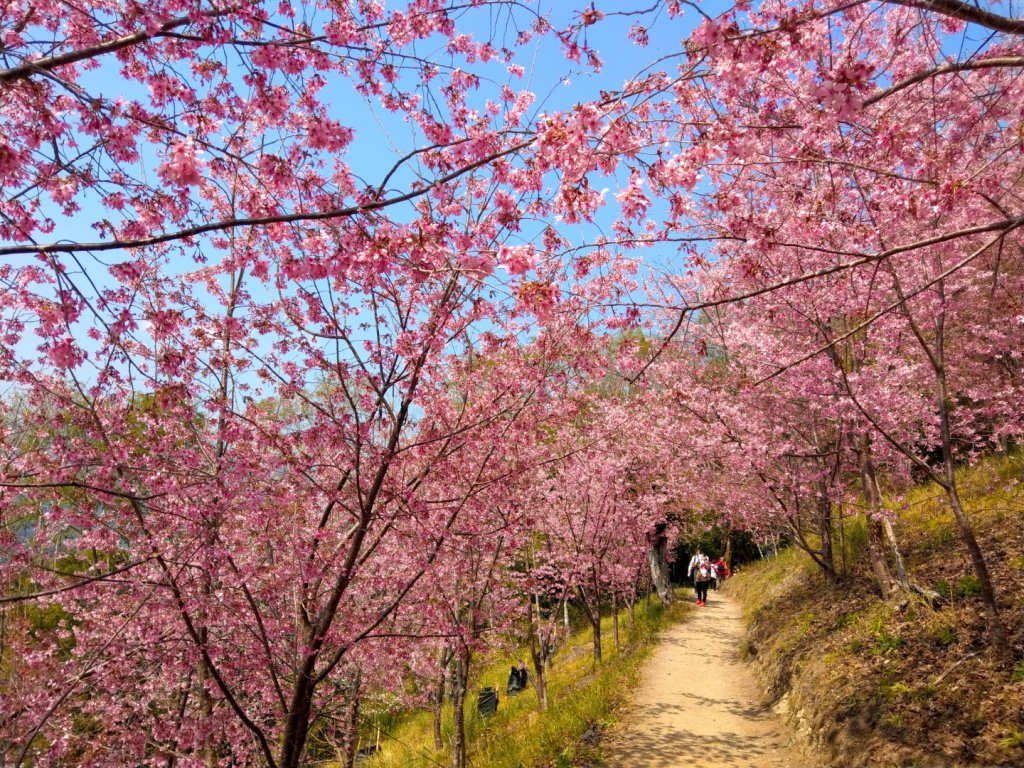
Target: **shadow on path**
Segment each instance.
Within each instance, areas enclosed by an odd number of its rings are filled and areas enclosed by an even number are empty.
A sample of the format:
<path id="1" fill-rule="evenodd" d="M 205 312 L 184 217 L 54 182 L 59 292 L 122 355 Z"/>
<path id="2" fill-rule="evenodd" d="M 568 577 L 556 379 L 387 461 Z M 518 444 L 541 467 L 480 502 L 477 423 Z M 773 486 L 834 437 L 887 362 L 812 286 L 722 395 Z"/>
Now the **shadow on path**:
<path id="1" fill-rule="evenodd" d="M 738 659 L 737 649 L 744 631 L 737 606 L 722 596 L 713 595 L 707 607 L 698 608 L 691 618 L 667 631 L 648 662 L 635 699 L 620 725 L 610 734 L 605 747 L 605 765 L 615 768 L 667 768 L 671 766 L 708 765 L 717 768 L 809 768 L 805 757 L 791 746 L 787 729 L 764 703 L 749 669 Z"/>

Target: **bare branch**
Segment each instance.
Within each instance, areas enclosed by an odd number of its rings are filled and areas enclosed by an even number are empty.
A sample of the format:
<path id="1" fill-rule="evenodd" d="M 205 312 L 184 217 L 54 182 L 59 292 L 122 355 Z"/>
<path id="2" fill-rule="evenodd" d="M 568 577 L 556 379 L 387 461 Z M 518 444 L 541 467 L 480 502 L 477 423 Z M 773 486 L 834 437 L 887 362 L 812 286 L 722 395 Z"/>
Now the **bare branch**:
<path id="1" fill-rule="evenodd" d="M 908 87 L 933 77 L 964 71 L 1006 67 L 1019 67 L 1024 66 L 1024 57 L 1003 56 L 958 63 L 946 63 L 929 70 L 918 73 L 902 80 L 864 100 L 864 106 L 869 106 Z"/>

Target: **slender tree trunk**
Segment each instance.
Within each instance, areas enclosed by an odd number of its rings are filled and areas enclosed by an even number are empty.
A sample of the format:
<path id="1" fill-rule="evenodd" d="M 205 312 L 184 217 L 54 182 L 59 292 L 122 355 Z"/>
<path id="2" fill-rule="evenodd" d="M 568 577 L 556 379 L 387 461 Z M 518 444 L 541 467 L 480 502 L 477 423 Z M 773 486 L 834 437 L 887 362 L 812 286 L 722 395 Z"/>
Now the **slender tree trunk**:
<path id="1" fill-rule="evenodd" d="M 358 749 L 359 735 L 359 724 L 361 693 L 361 672 L 357 670 L 352 678 L 343 724 L 343 762 L 344 768 L 354 768 Z"/>
<path id="2" fill-rule="evenodd" d="M 1004 626 L 996 604 L 995 592 L 983 555 L 961 501 L 955 481 L 945 490 L 962 538 L 966 546 L 975 574 L 978 578 L 993 645 L 998 653 L 1008 659 L 1012 654 Z"/>
<path id="3" fill-rule="evenodd" d="M 600 597 L 599 593 L 594 595 L 593 605 L 582 587 L 578 587 L 580 599 L 591 625 L 592 630 L 593 656 L 595 664 L 600 664 L 602 660 L 601 625 Z"/>
<path id="4" fill-rule="evenodd" d="M 865 517 L 867 532 L 868 553 L 872 569 L 883 600 L 887 600 L 892 594 L 896 585 L 885 557 L 884 546 L 884 533 L 881 521 L 869 512 Z"/>
<path id="5" fill-rule="evenodd" d="M 213 723 L 213 704 L 208 688 L 210 677 L 206 662 L 201 659 L 198 664 L 197 675 L 197 683 L 199 703 L 203 721 L 208 724 Z M 203 737 L 203 758 L 206 768 L 217 768 L 219 762 L 212 736 L 208 731 Z M 200 638 L 205 644 L 208 630 L 204 627 L 199 630 Z"/>
<path id="6" fill-rule="evenodd" d="M 431 695 L 431 701 L 433 713 L 433 734 L 435 751 L 441 751 L 444 745 L 442 734 L 442 711 L 444 698 L 445 682 L 448 676 L 448 670 L 451 658 L 450 648 L 442 647 L 438 653 L 438 672 L 434 684 L 434 689 Z"/>
<path id="7" fill-rule="evenodd" d="M 885 535 L 893 561 L 896 581 L 900 588 L 909 592 L 912 588 L 906 570 L 902 555 L 898 545 L 898 541 L 891 521 L 887 516 L 882 519 L 883 528 Z"/>
<path id="8" fill-rule="evenodd" d="M 232 341 L 231 330 L 239 296 L 246 274 L 244 268 L 237 271 L 231 270 L 227 305 L 221 341 L 223 360 L 219 373 L 218 393 L 221 404 L 225 406 L 218 416 L 214 472 L 218 490 L 217 495 L 223 496 L 223 462 L 229 448 L 229 442 L 226 438 L 227 407 L 231 400 L 231 378 L 228 361 L 231 355 Z M 213 676 L 205 661 L 199 661 L 199 689 L 200 705 L 204 720 L 210 725 L 213 715 L 213 703 L 207 687 Z M 218 499 L 214 499 L 211 509 L 211 517 L 206 521 L 205 543 L 207 552 L 215 551 L 217 544 L 217 536 L 221 523 L 217 508 Z M 219 749 L 208 730 L 203 739 L 204 758 L 207 768 L 218 768 L 220 761 Z M 214 572 L 212 563 L 208 563 L 202 574 L 202 588 L 205 604 L 209 604 L 212 599 L 214 588 L 212 581 Z M 209 640 L 206 616 L 200 612 L 199 643 L 204 648 Z"/>
<path id="9" fill-rule="evenodd" d="M 465 713 L 465 707 L 470 661 L 469 649 L 460 641 L 455 653 L 453 681 L 452 689 L 450 693 L 453 707 L 453 723 L 451 757 L 451 768 L 466 768 Z"/>
<path id="10" fill-rule="evenodd" d="M 547 709 L 548 703 L 546 681 L 546 662 L 550 652 L 551 636 L 542 635 L 541 624 L 542 620 L 540 610 L 539 601 L 529 600 L 528 605 L 529 631 L 529 647 L 534 673 L 533 683 L 537 693 L 539 706 L 542 711 Z M 536 607 L 536 622 L 533 614 Z"/>
<path id="11" fill-rule="evenodd" d="M 907 592 L 911 591 L 911 587 L 893 525 L 888 515 L 881 514 L 882 525 L 888 547 L 893 559 L 896 584 L 903 590 Z M 874 498 L 880 513 L 882 496 L 875 471 L 872 464 L 870 477 L 874 490 Z M 871 457 L 869 452 L 869 462 Z"/>
<path id="12" fill-rule="evenodd" d="M 725 541 L 725 547 L 723 557 L 730 572 L 732 568 L 732 550 L 731 527 L 732 526 L 726 525 L 724 533 Z"/>
<path id="13" fill-rule="evenodd" d="M 842 568 L 842 575 L 845 579 L 849 573 L 848 564 L 848 557 L 847 546 L 845 538 L 845 527 L 843 511 L 843 505 L 839 503 L 837 511 L 837 529 L 841 556 Z"/>
<path id="14" fill-rule="evenodd" d="M 1012 653 L 1005 628 L 998 610 L 993 584 L 982 552 L 960 498 L 955 473 L 944 362 L 944 317 L 941 312 L 935 320 L 936 336 L 936 345 L 933 363 L 936 381 L 936 403 L 939 415 L 946 494 L 980 586 L 989 630 L 993 646 L 999 656 L 1004 659 L 1012 659 Z"/>
<path id="15" fill-rule="evenodd" d="M 865 430 L 859 437 L 860 471 L 863 497 L 865 502 L 865 518 L 869 559 L 883 599 L 888 599 L 893 592 L 894 582 L 884 555 L 881 502 L 872 456 L 870 435 Z"/>
<path id="16" fill-rule="evenodd" d="M 315 689 L 313 677 L 314 662 L 313 658 L 307 658 L 300 669 L 295 684 L 287 718 L 281 751 L 282 755 L 279 764 L 281 768 L 299 768 L 305 748 L 309 730 L 313 694 Z"/>
<path id="17" fill-rule="evenodd" d="M 832 525 L 831 502 L 825 482 L 821 480 L 819 484 L 816 506 L 818 529 L 821 545 L 821 565 L 826 581 L 830 585 L 834 585 L 837 581 L 834 558 L 832 539 Z"/>
<path id="18" fill-rule="evenodd" d="M 612 608 L 613 630 L 613 640 L 615 648 L 619 650 L 620 644 L 619 629 L 618 604 L 617 593 L 613 591 L 612 596 Z"/>

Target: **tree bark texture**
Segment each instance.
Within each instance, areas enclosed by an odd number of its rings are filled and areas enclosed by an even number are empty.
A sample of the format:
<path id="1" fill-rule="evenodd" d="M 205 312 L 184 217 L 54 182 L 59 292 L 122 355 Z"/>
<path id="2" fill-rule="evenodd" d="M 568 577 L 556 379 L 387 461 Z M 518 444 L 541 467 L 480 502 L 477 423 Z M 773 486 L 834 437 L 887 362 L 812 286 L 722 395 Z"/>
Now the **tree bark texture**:
<path id="1" fill-rule="evenodd" d="M 664 605 L 672 605 L 675 601 L 675 596 L 672 590 L 668 575 L 667 552 L 667 538 L 665 533 L 667 526 L 663 523 L 657 526 L 653 535 L 648 550 L 648 559 L 650 567 L 652 583 Z"/>

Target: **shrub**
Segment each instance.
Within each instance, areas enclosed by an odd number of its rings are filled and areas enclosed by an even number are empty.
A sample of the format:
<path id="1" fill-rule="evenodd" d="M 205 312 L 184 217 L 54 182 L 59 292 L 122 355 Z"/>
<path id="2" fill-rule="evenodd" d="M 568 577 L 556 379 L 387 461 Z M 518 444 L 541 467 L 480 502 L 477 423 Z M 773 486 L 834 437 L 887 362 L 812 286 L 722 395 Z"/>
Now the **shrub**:
<path id="1" fill-rule="evenodd" d="M 952 645 L 956 642 L 957 636 L 955 630 L 951 627 L 942 627 L 935 633 L 934 637 L 936 641 L 940 646 L 945 647 Z"/>
<path id="2" fill-rule="evenodd" d="M 968 598 L 976 595 L 981 592 L 981 584 L 978 578 L 973 575 L 968 575 L 960 579 L 957 584 L 956 595 L 962 598 Z"/>

